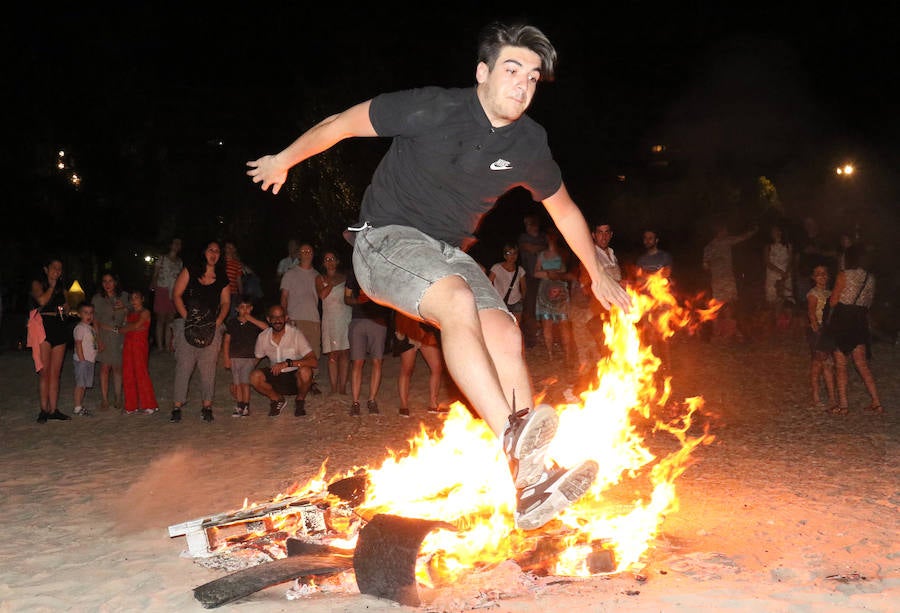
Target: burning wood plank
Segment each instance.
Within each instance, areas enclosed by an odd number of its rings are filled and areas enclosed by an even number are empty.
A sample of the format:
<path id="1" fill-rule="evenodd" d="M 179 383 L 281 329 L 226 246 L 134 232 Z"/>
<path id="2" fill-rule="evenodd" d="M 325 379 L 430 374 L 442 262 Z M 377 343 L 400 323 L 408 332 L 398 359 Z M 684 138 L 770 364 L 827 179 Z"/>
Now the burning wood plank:
<path id="1" fill-rule="evenodd" d="M 408 606 L 417 606 L 421 603 L 416 582 L 415 571 L 420 546 L 425 536 L 434 529 L 455 529 L 445 522 L 376 514 L 360 531 L 357 547 L 352 551 L 290 538 L 286 542 L 288 557 L 241 570 L 197 587 L 194 591 L 195 598 L 206 608 L 214 608 L 234 601 L 276 584 L 307 576 L 327 576 L 354 569 L 359 592 L 389 599 Z"/>
<path id="2" fill-rule="evenodd" d="M 229 539 L 257 533 L 272 532 L 275 528 L 275 524 L 290 516 L 296 517 L 297 531 L 306 534 L 325 532 L 326 527 L 325 514 L 321 507 L 304 497 L 288 497 L 283 499 L 233 512 L 222 513 L 169 526 L 168 531 L 170 537 L 185 536 L 190 554 L 194 557 L 210 556 L 219 547 L 227 543 Z"/>

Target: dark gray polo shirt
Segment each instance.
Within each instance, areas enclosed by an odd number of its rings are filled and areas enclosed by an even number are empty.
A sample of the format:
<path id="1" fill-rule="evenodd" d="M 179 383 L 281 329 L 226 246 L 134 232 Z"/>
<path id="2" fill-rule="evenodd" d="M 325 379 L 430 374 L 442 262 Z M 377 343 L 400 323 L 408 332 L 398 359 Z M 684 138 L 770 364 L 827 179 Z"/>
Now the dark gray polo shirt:
<path id="1" fill-rule="evenodd" d="M 360 220 L 378 226 L 396 224 L 414 227 L 435 238 L 456 246 L 469 243 L 482 217 L 494 207 L 498 198 L 514 187 L 521 186 L 530 191 L 534 200 L 539 202 L 557 192 L 562 183 L 560 169 L 552 157 L 544 129 L 526 115 L 508 126 L 492 128 L 473 88 L 453 89 L 429 87 L 379 95 L 371 101 L 370 118 L 378 136 L 393 137 L 391 146 L 377 168 L 363 198 Z"/>

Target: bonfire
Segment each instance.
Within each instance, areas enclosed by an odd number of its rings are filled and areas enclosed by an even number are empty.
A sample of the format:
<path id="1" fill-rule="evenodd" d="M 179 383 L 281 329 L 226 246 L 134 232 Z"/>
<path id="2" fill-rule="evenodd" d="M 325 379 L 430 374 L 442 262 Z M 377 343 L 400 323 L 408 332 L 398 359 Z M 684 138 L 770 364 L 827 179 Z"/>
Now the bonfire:
<path id="1" fill-rule="evenodd" d="M 514 525 L 515 493 L 505 456 L 492 431 L 460 402 L 453 405 L 438 431 L 423 426 L 404 450 L 389 450 L 379 465 L 358 466 L 328 477 L 326 459 L 315 478 L 266 502 L 246 502 L 239 510 L 170 527 L 170 536 L 186 535 L 197 558 L 239 557 L 241 552 L 264 553 L 251 564 L 288 557 L 290 541 L 313 544 L 331 555 L 352 555 L 375 517 L 407 518 L 424 527 L 416 537 L 415 583 L 428 588 L 457 582 L 467 574 L 512 560 L 528 571 L 556 576 L 582 577 L 639 570 L 667 515 L 677 511 L 676 481 L 691 463 L 691 451 L 714 440 L 709 431 L 692 432 L 693 418 L 703 404 L 701 397 L 672 401 L 670 379 L 659 371 L 661 362 L 645 339 L 649 336 L 666 340 L 681 329 L 693 332 L 700 323 L 710 320 L 721 305 L 714 302 L 704 308 L 676 300 L 666 279 L 654 275 L 641 289 L 629 288 L 633 306 L 628 314 L 613 310 L 603 328 L 609 353 L 597 363 L 595 376 L 576 402 L 556 406 L 561 424 L 548 455 L 560 465 L 569 466 L 591 458 L 601 467 L 592 488 L 584 497 L 543 528 L 526 533 Z M 349 563 L 336 565 L 344 585 L 354 570 Z M 651 451 L 646 438 L 652 438 L 655 450 Z"/>

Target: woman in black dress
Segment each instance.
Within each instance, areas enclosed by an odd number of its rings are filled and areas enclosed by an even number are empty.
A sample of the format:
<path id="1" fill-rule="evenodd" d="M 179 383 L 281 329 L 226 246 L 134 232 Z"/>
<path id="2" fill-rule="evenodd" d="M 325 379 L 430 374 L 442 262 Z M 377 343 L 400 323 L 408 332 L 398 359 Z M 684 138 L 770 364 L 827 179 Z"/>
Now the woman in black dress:
<path id="1" fill-rule="evenodd" d="M 37 419 L 37 423 L 45 423 L 49 420 L 70 420 L 70 416 L 59 411 L 58 404 L 60 385 L 60 377 L 68 343 L 73 340 L 73 327 L 68 312 L 67 295 L 63 278 L 63 262 L 57 258 L 51 258 L 42 269 L 42 274 L 32 281 L 30 296 L 30 310 L 35 310 L 40 317 L 43 325 L 44 338 L 39 345 L 40 364 L 35 363 L 39 374 L 40 404 L 40 412 Z"/>

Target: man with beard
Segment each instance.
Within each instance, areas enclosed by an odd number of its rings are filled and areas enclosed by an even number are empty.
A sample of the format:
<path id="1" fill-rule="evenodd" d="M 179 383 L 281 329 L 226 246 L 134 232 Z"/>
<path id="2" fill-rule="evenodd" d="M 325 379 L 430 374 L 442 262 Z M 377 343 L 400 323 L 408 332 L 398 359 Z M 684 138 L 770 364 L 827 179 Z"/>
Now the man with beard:
<path id="1" fill-rule="evenodd" d="M 270 327 L 260 333 L 255 344 L 255 356 L 261 360 L 267 357 L 270 365 L 266 368 L 258 368 L 252 371 L 250 377 L 251 386 L 258 392 L 270 399 L 270 417 L 277 417 L 286 405 L 285 395 L 295 395 L 295 417 L 305 416 L 305 398 L 312 384 L 314 370 L 317 366 L 318 361 L 307 339 L 300 330 L 287 324 L 284 309 L 279 305 L 274 305 L 268 308 L 267 319 Z"/>

